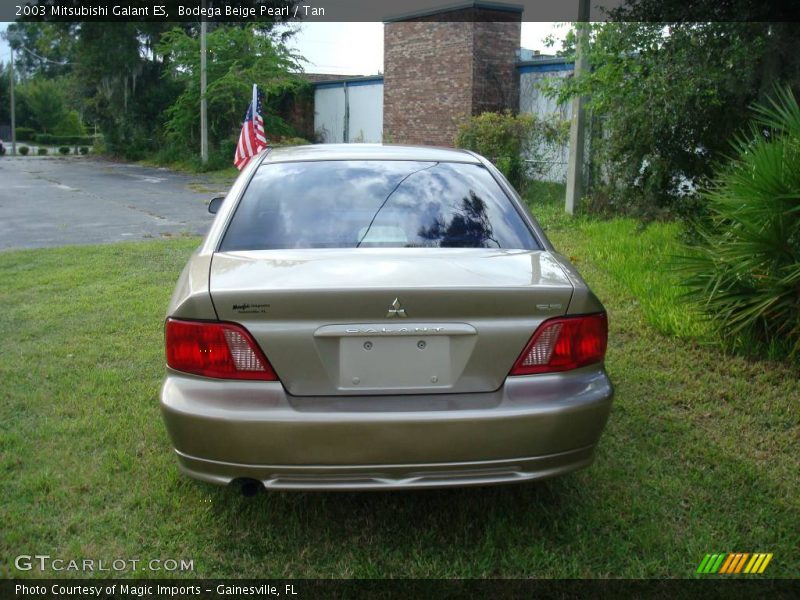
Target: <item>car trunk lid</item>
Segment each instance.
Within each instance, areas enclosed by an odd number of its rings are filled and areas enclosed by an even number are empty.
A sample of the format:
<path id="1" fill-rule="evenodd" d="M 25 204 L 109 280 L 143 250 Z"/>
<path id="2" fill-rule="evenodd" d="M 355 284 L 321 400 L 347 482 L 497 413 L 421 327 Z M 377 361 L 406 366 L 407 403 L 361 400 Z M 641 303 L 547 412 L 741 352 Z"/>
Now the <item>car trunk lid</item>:
<path id="1" fill-rule="evenodd" d="M 497 390 L 538 324 L 546 318 L 565 314 L 573 289 L 564 271 L 548 252 L 487 249 L 388 249 L 364 248 L 335 250 L 279 250 L 215 253 L 210 272 L 210 292 L 219 319 L 241 324 L 250 331 L 267 356 L 287 390 L 294 395 L 348 395 L 414 393 L 481 392 Z"/>

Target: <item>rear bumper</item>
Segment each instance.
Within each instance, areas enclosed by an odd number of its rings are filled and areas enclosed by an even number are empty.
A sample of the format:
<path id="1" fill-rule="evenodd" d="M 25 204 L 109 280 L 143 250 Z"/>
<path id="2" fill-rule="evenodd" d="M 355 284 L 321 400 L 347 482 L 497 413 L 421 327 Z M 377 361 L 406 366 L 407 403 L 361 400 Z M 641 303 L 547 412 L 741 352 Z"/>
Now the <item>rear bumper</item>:
<path id="1" fill-rule="evenodd" d="M 300 397 L 288 396 L 279 383 L 218 381 L 169 372 L 161 392 L 162 413 L 182 470 L 192 477 L 222 485 L 239 478 L 257 479 L 273 489 L 388 489 L 478 485 L 523 481 L 553 476 L 589 465 L 610 411 L 613 389 L 602 367 L 594 366 L 566 373 L 509 378 L 501 389 L 490 393 L 400 396 Z"/>
<path id="2" fill-rule="evenodd" d="M 246 465 L 203 460 L 177 452 L 181 471 L 194 478 L 216 484 L 226 484 L 234 479 L 245 478 L 261 481 L 267 489 L 286 490 L 384 490 L 503 484 L 529 481 L 558 475 L 587 466 L 592 463 L 594 446 L 568 452 L 546 456 L 495 461 L 440 463 L 436 464 L 327 466 Z"/>

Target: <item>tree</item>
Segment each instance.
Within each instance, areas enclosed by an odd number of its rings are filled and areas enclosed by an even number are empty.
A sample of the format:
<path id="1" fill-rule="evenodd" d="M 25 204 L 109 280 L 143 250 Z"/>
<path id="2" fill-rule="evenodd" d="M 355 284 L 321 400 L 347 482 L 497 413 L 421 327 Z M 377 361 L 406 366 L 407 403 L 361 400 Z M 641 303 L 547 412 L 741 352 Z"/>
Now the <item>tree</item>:
<path id="1" fill-rule="evenodd" d="M 564 81 L 559 89 L 552 85 L 549 91 L 564 100 L 575 94 L 585 94 L 594 118 L 592 146 L 593 173 L 592 206 L 615 212 L 629 212 L 650 217 L 666 214 L 691 214 L 699 208 L 696 191 L 711 174 L 714 166 L 728 151 L 730 139 L 746 118 L 749 105 L 763 96 L 765 89 L 780 80 L 796 87 L 800 81 L 800 64 L 796 52 L 789 58 L 785 45 L 799 30 L 793 23 L 693 22 L 656 22 L 656 2 L 630 2 L 626 11 L 613 13 L 614 18 L 651 20 L 647 22 L 610 22 L 590 25 L 588 56 L 591 67 L 583 76 Z M 652 12 L 631 14 L 631 5 L 643 10 L 646 4 Z M 568 42 L 568 53 L 575 39 L 573 35 Z"/>
<path id="2" fill-rule="evenodd" d="M 42 133 L 52 133 L 65 117 L 66 111 L 64 100 L 59 83 L 53 80 L 43 79 L 36 79 L 25 84 L 19 88 L 19 93 L 28 110 L 33 126 Z"/>
<path id="3" fill-rule="evenodd" d="M 70 73 L 72 69 L 72 63 L 79 24 L 74 22 L 68 23 L 17 22 L 9 24 L 5 36 L 11 48 L 15 50 L 15 68 L 24 79 L 39 76 L 47 78 L 61 77 Z"/>
<path id="4" fill-rule="evenodd" d="M 264 125 L 268 135 L 292 133 L 290 127 L 271 110 L 284 93 L 297 89 L 302 83 L 292 72 L 300 71 L 299 58 L 290 52 L 281 38 L 254 26 L 231 26 L 219 25 L 208 34 L 207 43 L 208 52 L 207 67 L 208 81 L 207 96 L 209 120 L 209 143 L 215 145 L 238 134 L 244 114 L 251 98 L 252 83 L 256 83 L 265 96 Z M 182 82 L 183 91 L 166 113 L 167 119 L 166 127 L 169 139 L 177 145 L 195 145 L 199 137 L 200 73 L 199 64 L 199 40 L 185 30 L 174 29 L 164 35 L 156 50 L 169 59 L 172 68 L 165 75 L 168 79 Z"/>
<path id="5" fill-rule="evenodd" d="M 16 49 L 17 64 L 21 76 L 29 81 L 58 79 L 59 95 L 65 108 L 78 111 L 80 119 L 98 124 L 105 135 L 108 149 L 113 153 L 136 157 L 156 145 L 161 113 L 177 96 L 177 92 L 162 83 L 159 59 L 149 51 L 155 37 L 168 26 L 158 23 L 103 23 L 85 22 L 63 23 L 38 23 L 16 23 L 9 25 L 6 36 L 12 48 Z M 28 95 L 21 95 L 18 122 L 50 130 L 54 125 L 51 120 L 46 126 L 37 122 L 36 110 L 28 101 Z M 164 98 L 161 104 L 153 101 L 153 96 Z"/>
<path id="6" fill-rule="evenodd" d="M 6 37 L 15 50 L 21 76 L 25 80 L 58 78 L 65 109 L 78 111 L 80 120 L 99 126 L 108 152 L 130 158 L 139 158 L 164 146 L 166 139 L 164 128 L 167 110 L 181 100 L 168 120 L 177 127 L 187 127 L 178 137 L 189 140 L 197 126 L 198 106 L 192 105 L 184 94 L 187 85 L 193 85 L 192 74 L 197 75 L 196 68 L 182 72 L 190 62 L 198 62 L 199 47 L 193 57 L 174 70 L 170 56 L 158 51 L 166 31 L 173 36 L 185 36 L 184 41 L 197 47 L 198 23 L 132 22 L 99 22 L 85 21 L 68 23 L 16 23 L 9 25 Z M 210 77 L 210 82 L 217 86 L 216 99 L 232 93 L 236 76 L 262 75 L 262 85 L 275 84 L 277 77 L 269 77 L 267 66 L 252 65 L 258 56 L 266 57 L 267 65 L 275 65 L 277 61 L 268 59 L 267 46 L 252 44 L 224 49 L 228 57 L 237 53 L 242 62 L 228 71 L 228 80 L 218 83 Z M 249 31 L 253 37 L 274 38 L 274 47 L 280 57 L 285 57 L 285 49 L 280 44 L 284 35 L 273 34 L 275 22 L 261 21 L 256 25 L 223 25 L 210 24 L 210 28 Z M 32 108 L 24 100 L 19 107 L 18 124 L 34 121 Z M 276 0 L 243 0 L 243 4 L 263 6 L 284 5 Z M 175 121 L 176 116 L 183 110 L 185 116 L 193 112 L 193 120 Z M 212 117 L 218 109 L 225 115 L 226 107 L 209 106 Z M 220 0 L 209 0 L 209 6 L 226 4 Z M 237 93 L 238 113 L 244 111 Z M 75 6 L 82 3 L 78 0 L 70 0 Z M 71 114 L 72 126 L 74 130 L 75 119 Z"/>
<path id="7" fill-rule="evenodd" d="M 164 67 L 158 56 L 149 51 L 159 37 L 158 29 L 139 23 L 100 23 L 84 22 L 81 26 L 75 50 L 75 75 L 81 87 L 80 93 L 85 99 L 86 111 L 90 119 L 98 124 L 103 133 L 108 151 L 131 158 L 140 158 L 158 146 L 161 115 L 178 94 L 178 90 L 162 83 L 161 76 Z"/>
<path id="8" fill-rule="evenodd" d="M 64 113 L 62 118 L 54 129 L 54 134 L 61 136 L 82 136 L 86 133 L 85 128 L 77 111 L 73 110 L 69 110 Z"/>

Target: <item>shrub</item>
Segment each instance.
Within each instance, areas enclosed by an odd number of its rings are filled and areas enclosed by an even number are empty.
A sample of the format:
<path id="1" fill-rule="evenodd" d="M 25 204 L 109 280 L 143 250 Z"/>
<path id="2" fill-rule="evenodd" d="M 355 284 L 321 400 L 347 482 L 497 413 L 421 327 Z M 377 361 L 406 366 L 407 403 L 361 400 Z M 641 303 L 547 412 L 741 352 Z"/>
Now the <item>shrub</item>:
<path id="1" fill-rule="evenodd" d="M 94 140 L 91 136 L 66 135 L 40 134 L 35 135 L 35 140 L 38 144 L 47 145 L 92 145 Z"/>
<path id="2" fill-rule="evenodd" d="M 753 349 L 772 356 L 797 356 L 800 351 L 800 107 L 789 89 L 778 91 L 768 103 L 754 107 L 755 116 L 749 135 L 739 137 L 734 143 L 735 158 L 727 165 L 719 169 L 710 188 L 703 193 L 709 216 L 696 224 L 697 240 L 684 264 L 689 276 L 687 283 L 690 296 L 698 302 L 718 329 L 724 341 L 735 349 Z"/>
<path id="3" fill-rule="evenodd" d="M 25 156 L 29 153 L 30 149 L 28 146 L 23 146 L 18 147 L 18 151 L 21 155 Z"/>
<path id="4" fill-rule="evenodd" d="M 49 154 L 48 153 L 48 149 L 45 147 L 39 147 L 37 150 L 37 154 L 41 156 Z"/>
<path id="5" fill-rule="evenodd" d="M 225 166 L 232 164 L 238 142 L 238 137 L 236 138 L 231 137 L 220 141 L 219 148 L 220 162 L 230 161 Z"/>
<path id="6" fill-rule="evenodd" d="M 93 147 L 93 152 L 100 155 L 108 153 L 108 148 L 103 134 L 98 134 L 92 137 L 92 141 L 88 145 Z"/>
<path id="7" fill-rule="evenodd" d="M 473 150 L 491 160 L 513 185 L 521 191 L 525 188 L 528 178 L 539 174 L 540 170 L 535 167 L 547 148 L 564 142 L 567 131 L 565 125 L 557 121 L 541 120 L 529 114 L 514 115 L 509 110 L 503 113 L 487 112 L 462 122 L 459 126 L 455 141 L 457 147 Z"/>
<path id="8" fill-rule="evenodd" d="M 270 142 L 270 145 L 277 147 L 307 145 L 311 143 L 307 140 L 300 137 L 284 137 L 279 139 L 274 142 Z"/>
<path id="9" fill-rule="evenodd" d="M 65 112 L 62 118 L 53 131 L 58 136 L 83 136 L 85 130 L 77 111 L 73 110 L 70 110 Z"/>
<path id="10" fill-rule="evenodd" d="M 192 156 L 188 161 L 191 169 L 200 172 L 204 172 L 212 170 L 217 170 L 232 166 L 235 147 L 233 151 L 223 142 L 222 147 L 217 149 L 213 149 L 209 151 L 209 156 L 207 164 L 202 164 L 197 155 Z"/>
<path id="11" fill-rule="evenodd" d="M 61 146 L 58 148 L 58 152 L 63 155 L 65 155 L 69 154 L 70 150 L 70 147 L 68 146 Z"/>
<path id="12" fill-rule="evenodd" d="M 23 127 L 17 127 L 15 130 L 17 141 L 35 141 L 36 132 L 33 128 Z"/>
<path id="13" fill-rule="evenodd" d="M 87 155 L 89 152 L 89 148 L 86 146 L 81 146 L 79 149 L 80 154 L 83 155 Z"/>

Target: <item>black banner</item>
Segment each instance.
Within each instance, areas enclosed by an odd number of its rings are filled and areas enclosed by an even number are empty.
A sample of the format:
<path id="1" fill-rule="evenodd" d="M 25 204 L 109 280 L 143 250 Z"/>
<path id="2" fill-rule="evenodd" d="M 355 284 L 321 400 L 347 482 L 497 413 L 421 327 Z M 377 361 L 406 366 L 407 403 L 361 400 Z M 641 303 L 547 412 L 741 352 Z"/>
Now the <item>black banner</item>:
<path id="1" fill-rule="evenodd" d="M 521 0 L 509 2 L 441 0 L 404 0 L 400 2 L 389 0 L 4 0 L 0 5 L 0 21 L 83 21 L 124 22 L 129 21 L 176 22 L 201 20 L 239 22 L 276 21 L 339 22 L 359 21 L 374 22 L 413 19 L 445 21 L 468 21 L 479 20 L 498 21 L 512 19 L 533 22 L 562 22 L 578 20 L 578 0 Z M 609 19 L 658 22 L 681 21 L 800 21 L 800 2 L 766 2 L 754 0 L 592 0 L 590 4 L 589 21 L 601 21 Z"/>
<path id="2" fill-rule="evenodd" d="M 800 598 L 800 580 L 729 579 L 715 577 L 703 580 L 415 580 L 391 579 L 369 580 L 190 580 L 175 579 L 157 580 L 132 579 L 128 580 L 77 579 L 0 580 L 0 597 L 5 599 L 31 600 L 124 599 L 160 600 L 185 599 L 277 599 L 292 600 L 362 598 L 376 599 L 411 598 L 450 599 L 461 598 L 501 599 L 555 598 L 559 599 L 586 598 L 631 598 L 710 599 L 767 598 L 779 600 Z"/>

